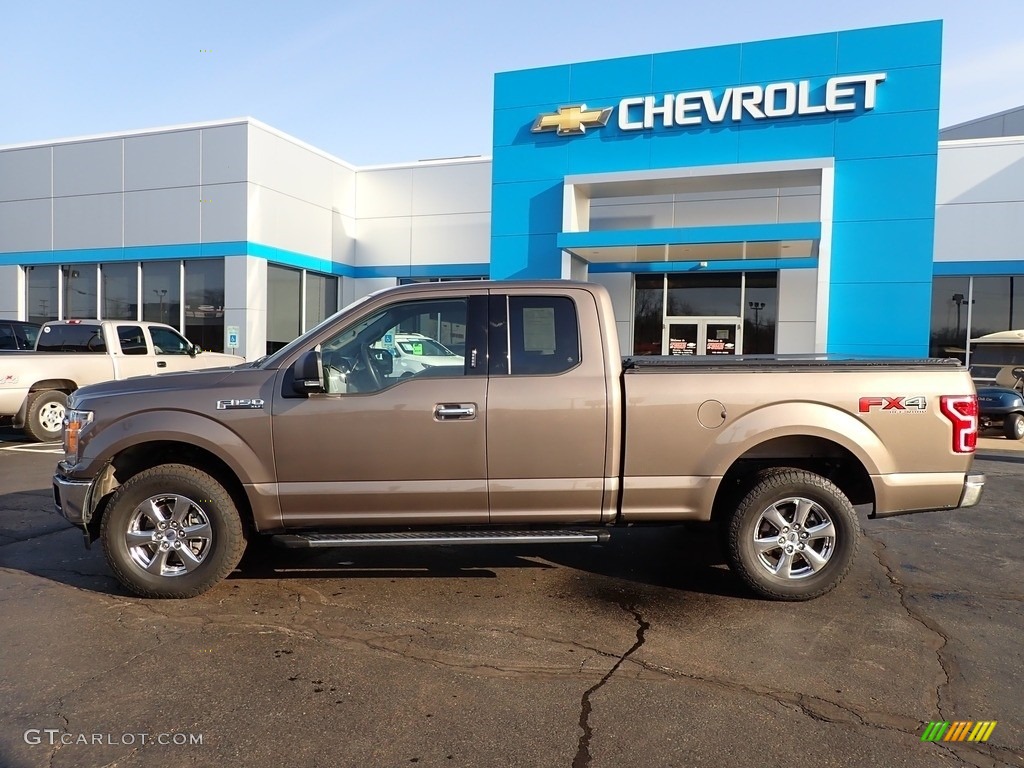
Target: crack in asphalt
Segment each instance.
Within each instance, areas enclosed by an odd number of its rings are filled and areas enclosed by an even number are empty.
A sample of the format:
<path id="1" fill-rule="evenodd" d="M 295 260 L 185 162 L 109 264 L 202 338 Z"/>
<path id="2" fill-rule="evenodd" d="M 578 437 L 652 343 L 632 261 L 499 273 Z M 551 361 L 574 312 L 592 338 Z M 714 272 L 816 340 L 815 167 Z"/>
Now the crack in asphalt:
<path id="1" fill-rule="evenodd" d="M 578 742 L 577 751 L 572 764 L 573 768 L 588 768 L 592 759 L 590 751 L 590 745 L 593 734 L 593 729 L 589 721 L 592 710 L 591 697 L 606 684 L 626 660 L 644 644 L 646 639 L 645 634 L 650 627 L 650 623 L 644 620 L 640 612 L 633 607 L 620 604 L 621 608 L 631 614 L 637 623 L 636 640 L 632 646 L 618 658 L 616 662 L 600 681 L 586 691 L 581 698 L 581 707 L 579 723 L 582 732 Z"/>
<path id="2" fill-rule="evenodd" d="M 872 551 L 876 559 L 885 572 L 887 578 L 896 590 L 902 607 L 910 618 L 942 640 L 935 651 L 938 663 L 942 671 L 944 680 L 937 685 L 935 691 L 936 710 L 943 720 L 947 719 L 943 711 L 944 701 L 944 690 L 948 689 L 951 684 L 953 673 L 953 663 L 943 652 L 949 642 L 949 638 L 936 622 L 908 604 L 906 592 L 907 588 L 899 579 L 894 568 L 885 562 L 881 551 L 888 549 L 883 541 L 864 535 L 872 545 Z"/>

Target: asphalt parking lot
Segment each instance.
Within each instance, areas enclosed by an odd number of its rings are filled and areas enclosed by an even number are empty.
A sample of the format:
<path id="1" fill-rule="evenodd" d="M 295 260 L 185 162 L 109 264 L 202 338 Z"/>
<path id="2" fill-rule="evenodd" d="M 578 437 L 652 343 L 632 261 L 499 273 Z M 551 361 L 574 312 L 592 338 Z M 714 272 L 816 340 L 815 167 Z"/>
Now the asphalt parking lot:
<path id="1" fill-rule="evenodd" d="M 188 601 L 149 601 L 127 596 L 109 574 L 100 548 L 84 549 L 81 536 L 53 513 L 49 478 L 57 457 L 52 446 L 28 447 L 0 431 L 0 646 L 2 650 L 0 763 L 7 766 L 595 766 L 843 766 L 1024 765 L 1024 588 L 1022 580 L 1024 453 L 996 453 L 1006 442 L 987 440 L 977 466 L 990 476 L 982 504 L 975 509 L 866 522 L 859 558 L 843 586 L 808 604 L 769 603 L 752 598 L 726 569 L 713 537 L 685 529 L 627 532 L 606 546 L 340 551 L 314 556 L 286 553 L 251 563 L 209 594 Z M 987 743 L 921 743 L 923 725 L 932 720 L 999 721 Z"/>

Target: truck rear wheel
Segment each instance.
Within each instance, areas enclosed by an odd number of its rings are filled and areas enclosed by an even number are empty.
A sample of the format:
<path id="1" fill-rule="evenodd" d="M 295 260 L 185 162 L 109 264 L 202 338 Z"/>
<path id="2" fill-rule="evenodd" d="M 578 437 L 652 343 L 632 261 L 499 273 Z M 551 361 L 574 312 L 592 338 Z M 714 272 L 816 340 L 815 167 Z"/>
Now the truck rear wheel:
<path id="1" fill-rule="evenodd" d="M 771 599 L 793 601 L 808 600 L 829 592 L 842 581 L 852 564 L 857 550 L 860 531 L 856 513 L 847 497 L 831 481 L 810 472 L 795 469 L 781 470 L 775 469 L 759 475 L 732 515 L 728 526 L 727 551 L 731 568 L 758 594 Z"/>
<path id="2" fill-rule="evenodd" d="M 31 394 L 28 398 L 24 431 L 30 438 L 42 442 L 62 439 L 63 420 L 65 416 L 67 401 L 67 394 L 57 390 L 45 390 Z"/>
<path id="3" fill-rule="evenodd" d="M 172 464 L 147 469 L 131 478 L 115 492 L 103 517 L 101 537 L 108 564 L 116 577 L 130 591 L 148 598 L 184 598 L 199 595 L 223 580 L 237 565 L 245 549 L 243 527 L 234 501 L 222 485 L 205 472 L 186 465 Z"/>
<path id="4" fill-rule="evenodd" d="M 1005 438 L 1012 440 L 1019 440 L 1024 439 L 1024 415 L 1017 413 L 1011 413 L 1005 418 L 1003 426 Z"/>

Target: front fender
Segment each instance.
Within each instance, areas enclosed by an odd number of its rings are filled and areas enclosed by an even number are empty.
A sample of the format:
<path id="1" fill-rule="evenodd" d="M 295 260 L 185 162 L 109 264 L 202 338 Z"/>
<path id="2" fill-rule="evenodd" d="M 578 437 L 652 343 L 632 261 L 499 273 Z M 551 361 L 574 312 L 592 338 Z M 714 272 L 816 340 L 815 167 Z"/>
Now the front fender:
<path id="1" fill-rule="evenodd" d="M 93 434 L 83 435 L 82 446 L 82 457 L 72 474 L 90 477 L 99 472 L 103 465 L 128 448 L 147 443 L 169 441 L 189 444 L 205 450 L 222 460 L 243 484 L 274 482 L 274 473 L 269 436 L 260 447 L 267 452 L 266 458 L 259 456 L 250 444 L 226 424 L 199 413 L 180 410 L 161 410 L 131 414 L 107 424 Z"/>
<path id="2" fill-rule="evenodd" d="M 760 445 L 776 438 L 809 436 L 827 440 L 843 447 L 856 457 L 870 475 L 887 474 L 895 470 L 893 457 L 878 435 L 863 422 L 841 409 L 818 402 L 799 401 L 767 405 L 748 412 L 723 426 L 705 455 L 700 475 L 723 476 L 737 460 Z"/>

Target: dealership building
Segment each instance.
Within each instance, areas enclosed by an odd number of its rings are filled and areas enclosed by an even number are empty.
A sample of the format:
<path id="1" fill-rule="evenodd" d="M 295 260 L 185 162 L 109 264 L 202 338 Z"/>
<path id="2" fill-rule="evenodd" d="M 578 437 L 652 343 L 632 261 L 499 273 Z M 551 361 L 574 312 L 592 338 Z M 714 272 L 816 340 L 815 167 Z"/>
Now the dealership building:
<path id="1" fill-rule="evenodd" d="M 970 337 L 1024 325 L 1024 108 L 938 130 L 942 23 L 924 22 L 499 73 L 495 78 L 492 155 L 359 168 L 250 118 L 0 147 L 0 317 L 36 321 L 95 317 L 168 322 L 204 348 L 255 358 L 278 348 L 353 299 L 401 282 L 475 278 L 575 278 L 601 283 L 612 293 L 622 350 L 637 354 L 830 353 L 908 356 L 963 355 Z"/>

